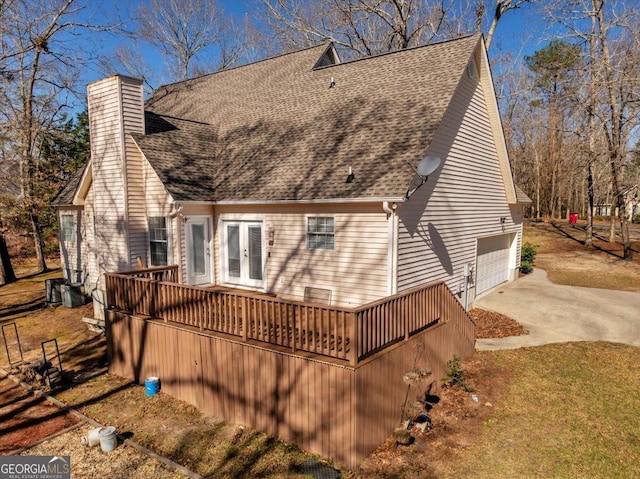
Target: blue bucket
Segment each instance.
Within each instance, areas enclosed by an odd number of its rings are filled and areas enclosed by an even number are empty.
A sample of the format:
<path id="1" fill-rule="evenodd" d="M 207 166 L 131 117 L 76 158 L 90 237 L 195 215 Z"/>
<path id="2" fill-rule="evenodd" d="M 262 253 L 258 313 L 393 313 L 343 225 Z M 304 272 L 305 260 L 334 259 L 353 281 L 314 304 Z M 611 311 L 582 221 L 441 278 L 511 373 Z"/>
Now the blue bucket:
<path id="1" fill-rule="evenodd" d="M 157 394 L 160 389 L 160 381 L 158 377 L 148 377 L 145 381 L 146 396 L 152 396 L 156 394 Z"/>

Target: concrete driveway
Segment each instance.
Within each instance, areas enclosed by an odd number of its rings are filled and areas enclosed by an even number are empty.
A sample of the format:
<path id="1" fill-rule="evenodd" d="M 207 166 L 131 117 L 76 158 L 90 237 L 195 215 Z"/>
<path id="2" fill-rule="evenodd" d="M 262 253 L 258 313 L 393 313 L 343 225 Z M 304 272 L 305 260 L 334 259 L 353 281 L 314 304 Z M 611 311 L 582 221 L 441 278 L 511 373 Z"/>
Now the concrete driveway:
<path id="1" fill-rule="evenodd" d="M 640 347 L 640 293 L 559 285 L 550 282 L 545 271 L 536 267 L 532 273 L 513 282 L 508 283 L 476 301 L 474 307 L 495 311 L 506 315 L 516 320 L 531 332 L 527 335 L 497 339 L 480 339 L 476 341 L 476 349 L 481 350 L 510 349 L 569 341 L 609 341 Z"/>

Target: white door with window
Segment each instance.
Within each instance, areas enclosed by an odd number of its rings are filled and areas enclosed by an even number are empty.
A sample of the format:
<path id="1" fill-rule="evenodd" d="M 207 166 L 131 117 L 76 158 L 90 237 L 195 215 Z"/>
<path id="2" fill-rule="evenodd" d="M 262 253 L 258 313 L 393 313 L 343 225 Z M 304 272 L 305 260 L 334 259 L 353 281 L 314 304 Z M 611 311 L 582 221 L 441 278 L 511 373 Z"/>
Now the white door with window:
<path id="1" fill-rule="evenodd" d="M 223 221 L 223 259 L 224 283 L 255 288 L 263 288 L 265 283 L 265 265 L 263 223 L 259 221 Z"/>
<path id="2" fill-rule="evenodd" d="M 188 284 L 195 285 L 208 284 L 212 283 L 211 251 L 211 217 L 207 216 L 188 216 L 185 223 L 187 276 L 187 280 Z"/>

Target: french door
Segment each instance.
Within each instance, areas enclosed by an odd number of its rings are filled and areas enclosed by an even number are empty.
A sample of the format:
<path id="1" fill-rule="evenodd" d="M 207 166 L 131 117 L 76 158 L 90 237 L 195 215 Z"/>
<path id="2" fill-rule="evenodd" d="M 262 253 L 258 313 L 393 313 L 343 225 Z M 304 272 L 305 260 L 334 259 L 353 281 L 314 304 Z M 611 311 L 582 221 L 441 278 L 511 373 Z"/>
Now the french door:
<path id="1" fill-rule="evenodd" d="M 211 252 L 211 217 L 207 216 L 187 216 L 185 225 L 186 245 L 187 273 L 188 283 L 194 285 L 207 284 L 212 283 Z"/>
<path id="2" fill-rule="evenodd" d="M 224 260 L 225 282 L 242 286 L 260 288 L 264 287 L 264 270 L 265 266 L 263 240 L 263 223 L 256 221 L 224 221 Z"/>

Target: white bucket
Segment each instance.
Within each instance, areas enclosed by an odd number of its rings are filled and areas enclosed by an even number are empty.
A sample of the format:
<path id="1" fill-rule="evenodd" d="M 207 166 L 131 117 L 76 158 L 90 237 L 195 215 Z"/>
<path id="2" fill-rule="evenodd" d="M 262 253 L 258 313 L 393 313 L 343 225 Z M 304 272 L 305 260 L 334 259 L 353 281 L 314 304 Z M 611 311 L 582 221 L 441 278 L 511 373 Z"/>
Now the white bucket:
<path id="1" fill-rule="evenodd" d="M 99 432 L 103 429 L 100 427 L 88 430 L 87 436 L 82 436 L 81 441 L 84 445 L 92 447 L 96 446 L 100 444 Z"/>
<path id="2" fill-rule="evenodd" d="M 100 444 L 102 451 L 107 452 L 113 451 L 117 445 L 117 439 L 116 428 L 112 426 L 107 427 L 103 428 L 99 431 L 99 436 Z"/>

